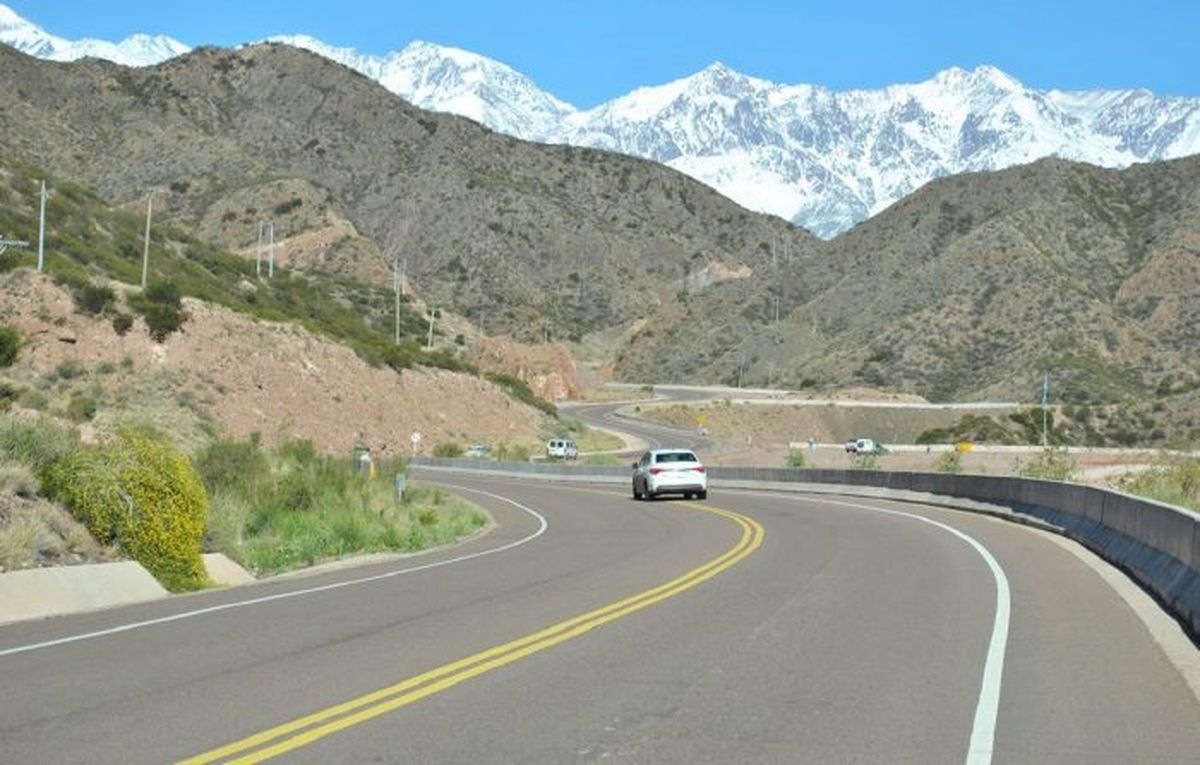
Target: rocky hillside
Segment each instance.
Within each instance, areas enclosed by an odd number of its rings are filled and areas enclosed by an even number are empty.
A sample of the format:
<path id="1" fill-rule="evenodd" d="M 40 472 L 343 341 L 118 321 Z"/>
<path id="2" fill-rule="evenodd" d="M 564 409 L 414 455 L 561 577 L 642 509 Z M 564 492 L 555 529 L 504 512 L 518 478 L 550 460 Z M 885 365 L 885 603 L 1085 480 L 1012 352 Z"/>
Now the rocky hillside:
<path id="1" fill-rule="evenodd" d="M 281 45 L 259 45 L 237 51 L 202 49 L 151 68 L 130 69 L 93 59 L 67 64 L 40 61 L 7 49 L 0 50 L 0 82 L 15 98 L 0 114 L 0 151 L 94 185 L 109 199 L 132 202 L 153 188 L 171 220 L 199 227 L 223 246 L 248 250 L 257 240 L 259 221 L 273 219 L 285 253 L 304 240 L 306 262 L 344 273 L 382 275 L 393 253 L 407 259 L 409 281 L 433 304 L 447 306 L 494 332 L 514 332 L 519 338 L 571 337 L 636 319 L 686 289 L 759 262 L 786 237 L 796 253 L 811 251 L 817 240 L 776 218 L 749 213 L 707 187 L 653 163 L 599 151 L 531 144 L 496 134 L 467 120 L 418 110 L 360 74 L 310 53 Z"/>
<path id="2" fill-rule="evenodd" d="M 656 312 L 623 355 L 617 370 L 625 378 L 789 384 L 795 386 L 860 383 L 918 393 L 934 399 L 1037 400 L 1044 372 L 1051 373 L 1052 399 L 1078 407 L 1114 404 L 1133 405 L 1117 423 L 1090 423 L 1116 441 L 1151 441 L 1200 430 L 1194 393 L 1200 383 L 1200 187 L 1199 157 L 1112 171 L 1053 159 L 995 173 L 970 174 L 935 182 L 823 247 L 826 260 L 837 264 L 838 277 L 831 283 L 824 272 L 813 276 L 803 261 L 781 264 L 775 277 L 768 271 Z M 778 296 L 781 304 L 778 322 L 773 309 Z"/>

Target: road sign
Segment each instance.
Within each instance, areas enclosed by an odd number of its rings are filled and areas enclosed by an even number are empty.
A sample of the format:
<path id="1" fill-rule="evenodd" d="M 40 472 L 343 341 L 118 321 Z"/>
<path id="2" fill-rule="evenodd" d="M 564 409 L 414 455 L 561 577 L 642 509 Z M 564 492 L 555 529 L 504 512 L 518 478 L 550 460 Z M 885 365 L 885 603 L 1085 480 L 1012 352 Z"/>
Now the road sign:
<path id="1" fill-rule="evenodd" d="M 414 446 L 420 443 L 422 439 L 422 434 L 418 431 L 414 431 L 411 435 L 410 439 Z"/>

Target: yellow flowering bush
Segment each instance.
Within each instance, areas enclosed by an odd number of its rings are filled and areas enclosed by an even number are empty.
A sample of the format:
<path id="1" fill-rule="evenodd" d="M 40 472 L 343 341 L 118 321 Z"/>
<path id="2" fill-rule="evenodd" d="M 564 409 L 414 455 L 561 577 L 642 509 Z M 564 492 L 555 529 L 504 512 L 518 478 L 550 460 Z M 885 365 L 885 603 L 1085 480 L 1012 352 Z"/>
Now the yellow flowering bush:
<path id="1" fill-rule="evenodd" d="M 144 566 L 170 591 L 198 590 L 208 582 L 201 557 L 201 543 L 205 528 L 208 502 L 206 492 L 189 459 L 167 441 L 126 430 L 115 446 L 78 448 L 52 464 L 43 475 L 43 487 L 52 496 L 64 502 L 79 521 L 83 522 L 100 543 L 113 544 Z"/>

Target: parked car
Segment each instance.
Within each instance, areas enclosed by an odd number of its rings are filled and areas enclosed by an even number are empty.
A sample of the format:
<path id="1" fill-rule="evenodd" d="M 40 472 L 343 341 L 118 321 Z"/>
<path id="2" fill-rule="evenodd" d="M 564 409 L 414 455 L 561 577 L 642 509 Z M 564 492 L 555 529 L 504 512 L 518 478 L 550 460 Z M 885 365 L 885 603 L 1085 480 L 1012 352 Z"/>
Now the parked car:
<path id="1" fill-rule="evenodd" d="M 883 446 L 872 439 L 866 438 L 859 438 L 847 442 L 845 446 L 846 453 L 869 454 L 881 453 L 884 451 Z"/>
<path id="2" fill-rule="evenodd" d="M 547 457 L 553 459 L 564 459 L 575 460 L 578 456 L 578 449 L 576 444 L 572 439 L 552 439 L 547 442 Z"/>
<path id="3" fill-rule="evenodd" d="M 686 449 L 654 449 L 646 452 L 633 464 L 632 489 L 634 500 L 649 499 L 665 494 L 680 494 L 687 498 L 707 499 L 707 470 L 693 451 Z"/>

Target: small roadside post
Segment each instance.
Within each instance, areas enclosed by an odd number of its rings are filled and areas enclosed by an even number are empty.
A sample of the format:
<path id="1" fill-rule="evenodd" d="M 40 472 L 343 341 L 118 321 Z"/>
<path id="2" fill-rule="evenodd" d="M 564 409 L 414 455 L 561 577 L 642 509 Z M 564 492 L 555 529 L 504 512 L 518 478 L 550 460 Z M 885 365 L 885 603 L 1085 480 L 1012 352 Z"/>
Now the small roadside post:
<path id="1" fill-rule="evenodd" d="M 403 503 L 404 495 L 406 488 L 406 474 L 402 472 L 396 472 L 394 476 L 394 483 L 397 495 L 397 502 Z"/>
<path id="2" fill-rule="evenodd" d="M 413 454 L 415 457 L 418 453 L 419 445 L 422 439 L 422 434 L 418 431 L 413 431 L 410 437 L 412 445 Z"/>

